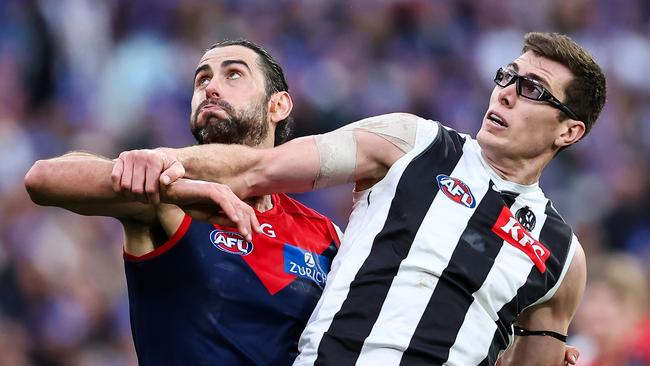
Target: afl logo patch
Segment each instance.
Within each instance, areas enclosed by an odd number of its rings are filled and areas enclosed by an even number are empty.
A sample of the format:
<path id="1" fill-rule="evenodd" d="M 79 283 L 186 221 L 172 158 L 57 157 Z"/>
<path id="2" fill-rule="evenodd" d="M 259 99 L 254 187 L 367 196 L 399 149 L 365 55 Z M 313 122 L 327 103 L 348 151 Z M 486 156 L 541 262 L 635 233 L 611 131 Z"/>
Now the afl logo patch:
<path id="1" fill-rule="evenodd" d="M 515 216 L 522 226 L 529 231 L 533 231 L 535 227 L 536 223 L 536 217 L 532 211 L 528 206 L 524 206 L 516 212 Z"/>
<path id="2" fill-rule="evenodd" d="M 473 208 L 477 205 L 475 199 L 470 189 L 465 183 L 458 179 L 440 173 L 436 178 L 440 190 L 449 198 L 455 202 L 469 208 Z"/>
<path id="3" fill-rule="evenodd" d="M 253 250 L 253 243 L 244 239 L 242 235 L 236 232 L 217 230 L 213 230 L 209 236 L 211 243 L 218 249 L 226 253 L 244 256 L 250 254 Z"/>

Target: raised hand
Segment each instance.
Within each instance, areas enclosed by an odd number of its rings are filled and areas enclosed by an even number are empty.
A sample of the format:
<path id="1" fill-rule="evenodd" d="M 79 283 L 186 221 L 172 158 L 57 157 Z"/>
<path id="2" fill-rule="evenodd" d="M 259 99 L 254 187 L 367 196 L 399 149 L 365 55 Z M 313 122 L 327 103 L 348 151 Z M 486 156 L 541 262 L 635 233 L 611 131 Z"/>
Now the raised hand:
<path id="1" fill-rule="evenodd" d="M 135 150 L 122 152 L 115 161 L 111 175 L 112 187 L 115 192 L 124 194 L 128 197 L 143 203 L 148 203 L 156 205 L 160 203 L 160 185 L 165 186 L 170 184 L 181 178 L 185 175 L 185 170 L 182 164 L 169 151 L 169 149 L 155 149 L 151 150 Z"/>
<path id="2" fill-rule="evenodd" d="M 227 226 L 237 227 L 238 231 L 248 240 L 252 240 L 252 231 L 261 232 L 259 223 L 251 206 L 241 200 L 226 185 L 196 180 L 180 179 L 163 188 L 161 192 L 162 202 L 173 204 L 180 207 L 189 215 L 195 219 Z"/>
<path id="3" fill-rule="evenodd" d="M 565 345 L 565 351 L 563 363 L 566 366 L 577 365 L 577 361 L 580 355 L 580 352 L 578 348 L 570 345 Z M 510 365 L 508 354 L 511 348 L 508 348 L 499 358 L 494 366 L 503 366 Z"/>

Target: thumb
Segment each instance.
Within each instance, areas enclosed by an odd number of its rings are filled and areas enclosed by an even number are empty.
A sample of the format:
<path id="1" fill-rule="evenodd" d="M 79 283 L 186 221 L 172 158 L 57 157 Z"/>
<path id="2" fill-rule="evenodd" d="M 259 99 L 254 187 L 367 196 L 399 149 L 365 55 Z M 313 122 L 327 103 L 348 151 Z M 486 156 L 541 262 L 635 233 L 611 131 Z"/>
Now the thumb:
<path id="1" fill-rule="evenodd" d="M 570 364 L 574 365 L 576 364 L 580 354 L 578 349 L 573 347 L 572 347 L 567 350 L 567 351 L 569 358 L 571 361 L 571 363 Z"/>
<path id="2" fill-rule="evenodd" d="M 185 175 L 185 170 L 183 166 L 179 161 L 175 161 L 168 168 L 163 171 L 160 177 L 160 183 L 165 186 L 170 184 L 181 178 Z"/>

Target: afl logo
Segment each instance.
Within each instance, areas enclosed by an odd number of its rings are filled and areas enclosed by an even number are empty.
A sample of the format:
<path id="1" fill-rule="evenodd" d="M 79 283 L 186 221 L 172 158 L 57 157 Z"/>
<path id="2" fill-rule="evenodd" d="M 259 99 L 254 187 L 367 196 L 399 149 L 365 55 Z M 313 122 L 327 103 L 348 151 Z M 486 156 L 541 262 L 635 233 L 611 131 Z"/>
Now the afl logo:
<path id="1" fill-rule="evenodd" d="M 476 205 L 475 199 L 468 186 L 460 180 L 440 173 L 436 178 L 440 189 L 446 196 L 455 202 L 470 208 L 474 208 Z"/>
<path id="2" fill-rule="evenodd" d="M 249 254 L 253 251 L 253 243 L 245 240 L 242 235 L 236 232 L 217 230 L 213 230 L 209 236 L 211 242 L 217 249 L 230 254 L 245 256 Z"/>

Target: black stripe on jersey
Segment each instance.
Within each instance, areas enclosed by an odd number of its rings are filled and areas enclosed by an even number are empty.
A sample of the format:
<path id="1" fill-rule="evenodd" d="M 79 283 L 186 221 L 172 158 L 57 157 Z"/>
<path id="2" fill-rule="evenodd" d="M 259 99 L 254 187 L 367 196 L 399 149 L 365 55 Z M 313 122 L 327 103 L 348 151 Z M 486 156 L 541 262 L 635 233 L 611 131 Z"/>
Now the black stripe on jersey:
<path id="1" fill-rule="evenodd" d="M 513 323 L 519 313 L 545 295 L 557 282 L 566 262 L 572 236 L 572 231 L 553 207 L 549 199 L 545 211 L 546 219 L 540 233 L 539 241 L 547 247 L 552 254 L 546 261 L 547 270 L 543 274 L 534 266 L 532 267 L 525 284 L 517 290 L 517 294 L 511 301 L 504 305 L 498 313 L 499 320 L 496 322 L 497 326 L 487 357 L 479 364 L 482 366 L 495 364 L 500 351 L 508 345 Z"/>
<path id="2" fill-rule="evenodd" d="M 506 204 L 510 209 L 514 203 L 519 194 L 517 192 L 505 191 L 500 191 L 502 197 L 506 203 Z"/>
<path id="3" fill-rule="evenodd" d="M 450 259 L 448 266 L 443 271 L 411 340 L 408 349 L 404 352 L 400 366 L 443 364 L 447 359 L 470 306 L 474 299 L 472 294 L 480 289 L 492 267 L 504 241 L 491 230 L 505 203 L 500 194 L 492 189 L 493 182 L 489 181 L 490 187 L 468 222 Z"/>
<path id="4" fill-rule="evenodd" d="M 451 174 L 463 153 L 462 149 L 465 139 L 455 132 L 440 127 L 436 139 L 421 153 L 410 162 L 400 177 L 384 226 L 374 239 L 370 253 L 351 283 L 348 295 L 321 340 L 315 365 L 353 365 L 358 358 L 364 342 L 377 319 L 390 287 L 402 261 L 407 256 L 414 238 L 429 208 L 439 189 L 436 179 L 437 174 Z"/>

